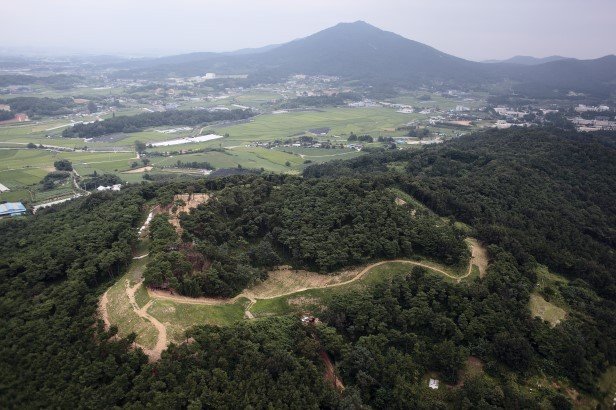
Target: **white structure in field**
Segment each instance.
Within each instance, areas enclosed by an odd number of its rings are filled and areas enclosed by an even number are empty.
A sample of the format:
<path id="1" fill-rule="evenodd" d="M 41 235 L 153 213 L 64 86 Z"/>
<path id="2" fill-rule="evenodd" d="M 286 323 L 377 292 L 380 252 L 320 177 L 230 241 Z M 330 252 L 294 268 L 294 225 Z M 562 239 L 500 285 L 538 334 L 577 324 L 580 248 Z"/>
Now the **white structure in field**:
<path id="1" fill-rule="evenodd" d="M 429 388 L 434 389 L 438 389 L 439 387 L 439 380 L 434 379 L 430 378 L 429 381 Z"/>
<path id="2" fill-rule="evenodd" d="M 154 147 L 168 146 L 185 144 L 203 142 L 223 138 L 223 136 L 212 134 L 207 135 L 195 137 L 188 137 L 174 140 L 152 143 L 151 145 Z"/>
<path id="3" fill-rule="evenodd" d="M 115 191 L 120 191 L 121 189 L 121 184 L 114 184 L 116 185 L 108 186 L 101 186 L 97 187 L 97 191 L 110 191 L 108 190 Z"/>

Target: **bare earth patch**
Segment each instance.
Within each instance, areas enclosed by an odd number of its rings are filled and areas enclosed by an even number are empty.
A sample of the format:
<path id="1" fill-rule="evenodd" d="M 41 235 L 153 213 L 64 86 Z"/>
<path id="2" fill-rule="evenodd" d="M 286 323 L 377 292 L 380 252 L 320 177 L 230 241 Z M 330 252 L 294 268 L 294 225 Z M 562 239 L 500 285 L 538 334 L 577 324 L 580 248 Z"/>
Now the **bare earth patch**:
<path id="1" fill-rule="evenodd" d="M 488 258 L 487 249 L 480 244 L 476 239 L 472 238 L 467 238 L 467 242 L 470 244 L 471 250 L 471 269 L 472 265 L 476 265 L 479 269 L 479 274 L 482 279 L 485 276 L 488 264 Z"/>
<path id="2" fill-rule="evenodd" d="M 137 168 L 127 171 L 121 173 L 128 174 L 143 173 L 149 171 L 150 171 L 154 168 L 151 166 L 147 166 L 145 167 Z"/>
<path id="3" fill-rule="evenodd" d="M 182 233 L 182 229 L 180 224 L 179 215 L 184 212 L 189 213 L 191 209 L 195 208 L 201 204 L 207 203 L 211 196 L 208 194 L 199 194 L 196 193 L 192 194 L 180 194 L 174 196 L 174 203 L 181 201 L 185 204 L 183 205 L 175 206 L 175 212 L 173 211 L 174 207 L 173 206 L 169 208 L 169 213 L 170 217 L 169 222 L 175 227 L 177 232 L 180 234 Z"/>
<path id="4" fill-rule="evenodd" d="M 533 293 L 530 297 L 530 307 L 531 313 L 533 317 L 537 317 L 550 323 L 551 326 L 553 327 L 560 323 L 566 316 L 566 311 L 563 309 L 547 301 L 539 294 Z"/>
<path id="5" fill-rule="evenodd" d="M 281 294 L 293 293 L 310 288 L 314 288 L 323 287 L 335 284 L 347 282 L 357 276 L 362 268 L 356 268 L 342 271 L 336 274 L 327 275 L 301 270 L 292 270 L 290 266 L 281 266 L 274 270 L 269 272 L 266 280 L 250 289 L 246 290 L 244 294 L 249 295 L 253 298 L 266 298 L 279 296 Z"/>

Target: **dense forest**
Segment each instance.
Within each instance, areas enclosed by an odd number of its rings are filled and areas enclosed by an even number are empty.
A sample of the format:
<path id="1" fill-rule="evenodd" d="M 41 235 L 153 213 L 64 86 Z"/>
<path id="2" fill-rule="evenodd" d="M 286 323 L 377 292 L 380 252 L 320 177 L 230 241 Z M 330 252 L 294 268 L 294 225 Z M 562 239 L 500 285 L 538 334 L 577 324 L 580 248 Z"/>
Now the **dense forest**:
<path id="1" fill-rule="evenodd" d="M 185 125 L 192 126 L 218 121 L 235 121 L 249 118 L 255 115 L 251 110 L 238 110 L 212 112 L 203 110 L 185 110 L 144 113 L 132 116 L 119 116 L 96 122 L 84 124 L 76 124 L 72 127 L 65 129 L 62 133 L 62 137 L 73 138 L 95 137 L 115 133 L 127 133 L 138 132 L 148 127 Z"/>
<path id="2" fill-rule="evenodd" d="M 78 76 L 62 74 L 47 76 L 37 76 L 17 74 L 6 74 L 4 75 L 0 75 L 0 87 L 23 85 L 35 85 L 33 84 L 49 86 L 56 89 L 64 89 L 72 87 L 81 80 L 84 78 Z"/>
<path id="3" fill-rule="evenodd" d="M 247 177 L 237 184 L 214 192 L 214 199 L 183 217 L 182 222 L 185 232 L 181 242 L 170 224 L 161 215 L 152 222 L 150 254 L 154 256 L 144 275 L 149 286 L 171 288 L 189 296 L 233 296 L 254 282 L 265 278 L 265 270 L 285 262 L 296 267 L 328 272 L 380 258 L 409 257 L 423 255 L 455 266 L 465 264 L 469 256 L 462 232 L 431 214 L 415 210 L 414 217 L 408 208 L 396 205 L 394 194 L 357 180 L 343 179 L 336 181 L 305 181 L 299 178 Z"/>
<path id="4" fill-rule="evenodd" d="M 72 113 L 73 111 L 69 109 L 75 106 L 75 104 L 72 98 L 52 98 L 46 97 L 42 98 L 32 97 L 16 97 L 3 100 L 0 100 L 0 104 L 6 104 L 10 106 L 13 113 L 26 113 L 28 116 L 33 117 L 44 115 L 63 115 Z"/>
<path id="5" fill-rule="evenodd" d="M 521 263 L 533 259 L 545 264 L 562 274 L 587 281 L 604 296 L 616 299 L 616 202 L 614 198 L 616 187 L 616 136 L 612 134 L 587 135 L 553 129 L 531 130 L 514 130 L 483 133 L 454 141 L 441 147 L 432 147 L 416 152 L 384 152 L 348 161 L 309 166 L 304 173 L 308 177 L 368 176 L 390 183 L 398 183 L 409 193 L 441 215 L 452 215 L 474 227 L 482 240 L 502 246 L 512 252 Z"/>
<path id="6" fill-rule="evenodd" d="M 4 110 L 0 110 L 0 121 L 6 121 L 11 120 L 15 117 L 15 113 L 11 111 Z"/>
<path id="7" fill-rule="evenodd" d="M 578 404 L 567 385 L 601 400 L 596 378 L 616 360 L 616 306 L 613 295 L 614 203 L 614 137 L 610 135 L 578 135 L 554 130 L 490 132 L 414 152 L 378 152 L 348 161 L 308 167 L 303 178 L 273 175 L 247 175 L 135 185 L 116 193 L 99 193 L 23 218 L 0 221 L 0 254 L 0 403 L 3 408 L 45 407 L 64 408 L 156 407 L 165 408 L 498 408 L 565 409 Z M 465 221 L 488 246 L 490 263 L 486 277 L 454 284 L 421 268 L 398 268 L 397 274 L 360 291 L 326 296 L 319 308 L 320 325 L 304 326 L 296 316 L 260 319 L 224 327 L 198 326 L 187 332 L 192 342 L 170 346 L 158 362 L 148 364 L 146 356 L 133 347 L 134 335 L 118 339 L 115 326 L 105 331 L 96 314 L 98 296 L 126 270 L 148 203 L 173 207 L 174 193 L 209 192 L 214 198 L 180 218 L 184 231 L 181 238 L 163 215 L 151 222 L 151 259 L 163 258 L 159 273 L 192 268 L 201 257 L 205 272 L 216 269 L 216 277 L 205 278 L 232 295 L 237 286 L 235 273 L 248 266 L 258 278 L 264 267 L 283 261 L 325 271 L 371 259 L 424 254 L 454 265 L 469 257 L 458 230 L 433 212 Z M 537 284 L 537 260 L 569 278 L 550 289 L 568 308 L 567 318 L 555 327 L 530 315 L 529 299 Z M 346 389 L 338 392 L 324 377 L 323 350 L 332 358 Z M 417 207 L 413 218 L 408 206 L 395 205 L 392 187 L 421 199 L 432 211 Z M 427 385 L 427 377 L 435 374 L 447 387 L 432 391 Z M 480 370 L 468 375 L 469 362 Z"/>

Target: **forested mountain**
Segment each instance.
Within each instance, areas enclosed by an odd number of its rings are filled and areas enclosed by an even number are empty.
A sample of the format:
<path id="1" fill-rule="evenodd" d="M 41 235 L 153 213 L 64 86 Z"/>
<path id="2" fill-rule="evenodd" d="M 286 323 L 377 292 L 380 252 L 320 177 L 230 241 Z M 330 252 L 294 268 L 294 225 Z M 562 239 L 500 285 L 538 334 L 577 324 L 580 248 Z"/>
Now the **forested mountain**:
<path id="1" fill-rule="evenodd" d="M 590 92 L 613 92 L 616 86 L 616 57 L 610 56 L 594 60 L 582 60 L 569 59 L 534 65 L 477 63 L 452 56 L 425 45 L 359 21 L 354 23 L 342 23 L 307 37 L 254 53 L 195 53 L 123 64 L 117 75 L 129 77 L 179 75 L 184 76 L 205 75 L 208 71 L 224 74 L 247 74 L 255 81 L 280 81 L 294 74 L 327 75 L 360 81 L 364 84 L 392 85 L 413 88 L 423 85 L 433 85 L 459 87 L 481 87 L 507 80 L 513 80 L 521 85 L 520 90 L 530 90 L 538 84 L 554 88 L 562 88 L 565 93 L 570 90 Z"/>
<path id="2" fill-rule="evenodd" d="M 558 272 L 588 281 L 601 293 L 610 298 L 616 298 L 616 257 L 614 251 L 616 244 L 616 182 L 613 177 L 616 173 L 616 138 L 613 133 L 589 135 L 552 129 L 531 131 L 518 129 L 506 131 L 493 131 L 459 139 L 443 146 L 433 147 L 417 152 L 381 153 L 344 162 L 310 166 L 304 175 L 312 177 L 384 174 L 383 178 L 405 178 L 406 190 L 441 215 L 451 215 L 475 227 L 486 242 L 499 244 L 514 253 L 520 262 L 535 259 L 552 267 Z M 392 164 L 402 165 L 406 171 L 401 175 L 387 171 Z"/>
<path id="3" fill-rule="evenodd" d="M 0 253 L 0 405 L 4 408 L 367 408 L 494 408 L 567 409 L 580 404 L 572 389 L 601 400 L 597 378 L 616 361 L 616 310 L 614 282 L 616 144 L 614 134 L 584 135 L 555 130 L 513 130 L 489 132 L 413 152 L 376 152 L 357 159 L 308 167 L 303 178 L 280 175 L 249 175 L 130 186 L 117 193 L 97 193 L 24 218 L 0 220 Z M 191 342 L 171 346 L 152 364 L 134 345 L 135 335 L 118 339 L 115 326 L 106 331 L 96 314 L 98 298 L 124 271 L 132 256 L 138 228 L 151 204 L 173 205 L 174 194 L 185 192 L 215 193 L 216 199 L 181 217 L 185 244 L 214 258 L 232 254 L 253 270 L 274 263 L 268 257 L 289 260 L 298 265 L 332 270 L 340 259 L 351 265 L 372 258 L 407 256 L 405 246 L 453 264 L 462 257 L 455 220 L 465 221 L 487 247 L 490 261 L 485 277 L 454 283 L 421 268 L 392 267 L 392 275 L 355 291 L 324 296 L 318 312 L 322 323 L 304 327 L 297 316 L 257 319 L 224 327 L 196 326 L 185 335 Z M 528 301 L 537 288 L 537 260 L 572 280 L 554 283 L 543 296 L 558 298 L 568 309 L 566 320 L 555 326 L 531 316 Z M 168 243 L 177 240 L 164 217 L 152 221 L 152 258 L 182 250 Z M 432 209 L 413 214 L 393 202 L 392 189 L 405 191 Z M 345 389 L 339 392 L 324 378 L 323 353 L 332 357 Z M 447 385 L 435 392 L 427 387 L 427 378 L 434 375 Z M 216 275 L 221 284 L 233 286 L 226 275 Z M 479 364 L 475 374 L 467 374 L 469 362 Z M 450 217 L 447 224 L 437 215 Z"/>
<path id="4" fill-rule="evenodd" d="M 453 266 L 465 264 L 469 256 L 462 232 L 449 225 L 442 224 L 439 218 L 420 210 L 410 219 L 408 209 L 396 205 L 394 194 L 357 180 L 343 178 L 337 181 L 306 181 L 296 178 L 254 177 L 242 178 L 243 184 L 212 191 L 216 198 L 183 218 L 182 223 L 186 231 L 181 242 L 173 227 L 160 216 L 152 221 L 150 254 L 153 259 L 144 274 L 146 285 L 169 288 L 190 296 L 234 296 L 257 281 L 267 277 L 266 271 L 284 263 L 325 273 L 365 263 L 373 259 L 426 256 Z"/>

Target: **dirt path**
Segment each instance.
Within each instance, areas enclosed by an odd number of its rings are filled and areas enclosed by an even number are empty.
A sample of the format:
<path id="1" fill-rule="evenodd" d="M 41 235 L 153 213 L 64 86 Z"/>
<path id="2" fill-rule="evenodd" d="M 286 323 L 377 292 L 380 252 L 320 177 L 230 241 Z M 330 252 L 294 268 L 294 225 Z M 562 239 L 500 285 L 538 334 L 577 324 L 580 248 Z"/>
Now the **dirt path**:
<path id="1" fill-rule="evenodd" d="M 323 349 L 318 353 L 321 359 L 325 366 L 325 373 L 324 378 L 328 381 L 333 384 L 336 389 L 341 392 L 345 389 L 345 387 L 340 378 L 336 375 L 334 366 L 328 354 Z"/>
<path id="2" fill-rule="evenodd" d="M 140 286 L 144 286 L 142 280 L 131 287 L 128 278 L 126 282 L 126 294 L 132 308 L 136 315 L 150 322 L 156 329 L 158 333 L 156 344 L 153 349 L 148 349 L 137 344 L 149 358 L 151 362 L 159 360 L 162 352 L 167 346 L 168 340 L 166 327 L 159 320 L 148 314 L 147 310 L 155 300 L 166 300 L 184 304 L 203 305 L 222 305 L 236 303 L 241 297 L 250 300 L 245 309 L 245 318 L 254 320 L 254 315 L 249 311 L 258 300 L 268 300 L 288 296 L 309 290 L 331 288 L 350 284 L 361 279 L 374 268 L 390 263 L 401 263 L 425 268 L 439 273 L 459 283 L 471 274 L 473 265 L 479 266 L 480 277 L 484 277 L 488 262 L 487 251 L 474 238 L 468 238 L 467 242 L 471 249 L 471 255 L 467 272 L 461 276 L 454 275 L 442 269 L 431 264 L 402 259 L 387 260 L 374 263 L 367 266 L 350 279 L 335 283 L 301 287 L 288 292 L 267 296 L 257 296 L 250 290 L 245 290 L 233 298 L 228 299 L 216 298 L 193 298 L 171 294 L 165 291 L 146 289 L 150 298 L 149 302 L 140 309 L 136 302 L 135 295 Z M 99 305 L 99 310 L 106 327 L 110 326 L 109 314 L 107 309 L 108 301 L 108 296 L 106 291 L 102 296 Z M 329 367 L 324 359 L 327 370 L 327 374 L 337 388 L 344 388 L 335 375 Z M 146 230 L 155 210 L 153 210 L 141 228 L 140 233 Z M 191 198 L 198 203 L 204 203 L 209 197 Z M 132 259 L 143 259 L 149 255 L 145 254 Z"/>
<path id="3" fill-rule="evenodd" d="M 245 290 L 240 294 L 235 297 L 230 299 L 212 298 L 193 298 L 177 295 L 173 295 L 168 292 L 148 289 L 149 296 L 154 299 L 159 299 L 173 301 L 178 303 L 212 305 L 221 305 L 234 303 L 241 298 L 248 298 L 250 301 L 245 310 L 245 317 L 251 319 L 255 317 L 250 311 L 251 307 L 255 304 L 257 300 L 268 300 L 291 295 L 309 290 L 330 288 L 347 285 L 361 279 L 363 276 L 376 267 L 389 263 L 402 263 L 426 268 L 441 274 L 460 283 L 462 279 L 469 277 L 472 272 L 473 265 L 478 265 L 480 272 L 480 276 L 484 277 L 488 262 L 486 249 L 480 245 L 476 239 L 468 238 L 467 241 L 471 248 L 471 255 L 468 268 L 465 274 L 461 276 L 453 275 L 444 270 L 429 264 L 425 263 L 402 259 L 389 260 L 377 262 L 367 266 L 351 279 L 342 282 L 318 286 L 297 288 L 292 291 L 271 296 L 262 296 L 258 297 L 249 290 Z"/>
<path id="4" fill-rule="evenodd" d="M 472 266 L 474 265 L 478 266 L 479 270 L 479 275 L 482 279 L 485 275 L 487 270 L 488 262 L 488 258 L 487 249 L 480 244 L 476 239 L 472 238 L 467 238 L 467 242 L 470 244 L 472 256 L 469 265 L 469 275 L 472 270 Z"/>
<path id="5" fill-rule="evenodd" d="M 108 302 L 108 289 L 102 296 L 99 302 L 99 311 L 105 325 L 105 329 L 109 329 L 111 325 L 107 308 Z"/>
<path id="6" fill-rule="evenodd" d="M 134 297 L 136 292 L 142 284 L 142 282 L 140 282 L 131 287 L 128 278 L 126 281 L 126 294 L 133 309 L 136 315 L 149 321 L 158 330 L 158 336 L 156 344 L 153 349 L 147 349 L 142 346 L 140 346 L 144 352 L 149 358 L 151 363 L 152 362 L 159 360 L 163 351 L 167 346 L 167 334 L 166 327 L 158 320 L 147 313 L 148 308 L 150 307 L 154 300 L 150 300 L 143 308 L 139 308 Z"/>
<path id="7" fill-rule="evenodd" d="M 472 271 L 473 259 L 471 259 L 467 273 L 461 276 L 453 275 L 441 269 L 425 263 L 401 259 L 396 259 L 392 260 L 386 260 L 371 264 L 362 270 L 355 276 L 347 281 L 320 286 L 299 288 L 292 291 L 271 296 L 255 297 L 248 289 L 231 299 L 211 298 L 193 298 L 177 295 L 173 295 L 168 292 L 164 291 L 148 289 L 149 296 L 154 299 L 159 299 L 172 301 L 180 303 L 210 305 L 221 305 L 234 303 L 240 298 L 246 298 L 251 301 L 246 310 L 247 312 L 252 307 L 257 300 L 268 300 L 291 295 L 309 290 L 330 288 L 347 285 L 361 279 L 366 273 L 379 266 L 390 263 L 402 263 L 426 268 L 432 270 L 459 282 L 470 275 Z"/>

